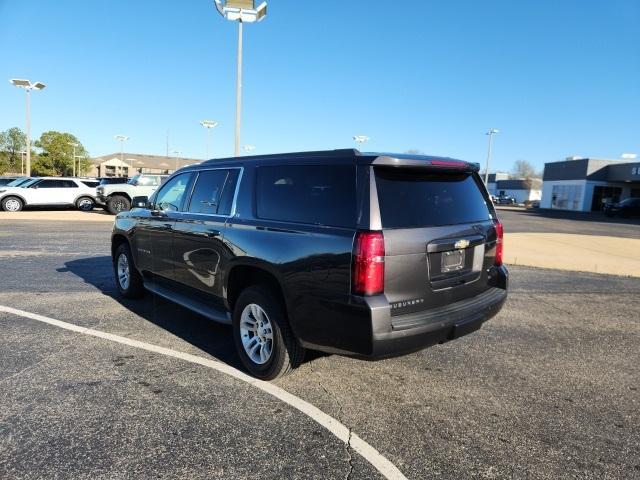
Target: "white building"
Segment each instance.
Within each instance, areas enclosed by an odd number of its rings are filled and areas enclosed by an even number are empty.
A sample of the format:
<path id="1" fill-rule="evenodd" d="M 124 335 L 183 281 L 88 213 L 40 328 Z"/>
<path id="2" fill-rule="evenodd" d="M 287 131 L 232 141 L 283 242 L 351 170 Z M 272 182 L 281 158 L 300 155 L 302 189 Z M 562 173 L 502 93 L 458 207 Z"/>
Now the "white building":
<path id="1" fill-rule="evenodd" d="M 606 202 L 617 202 L 628 197 L 640 197 L 640 162 L 627 162 L 616 160 L 572 157 L 564 161 L 546 163 L 544 168 L 541 208 L 581 211 L 599 211 Z"/>
<path id="2" fill-rule="evenodd" d="M 535 178 L 530 178 L 528 179 L 521 179 L 499 180 L 496 183 L 496 195 L 499 196 L 504 195 L 512 197 L 516 200 L 517 203 L 523 203 L 531 201 L 537 201 L 541 200 L 542 194 L 542 180 Z"/>

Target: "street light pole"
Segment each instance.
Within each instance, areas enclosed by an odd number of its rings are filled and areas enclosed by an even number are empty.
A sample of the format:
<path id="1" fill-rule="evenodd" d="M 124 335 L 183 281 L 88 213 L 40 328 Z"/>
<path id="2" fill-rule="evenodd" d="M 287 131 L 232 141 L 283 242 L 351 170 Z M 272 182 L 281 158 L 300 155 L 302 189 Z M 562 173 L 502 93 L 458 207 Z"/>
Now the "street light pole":
<path id="1" fill-rule="evenodd" d="M 207 129 L 207 136 L 206 155 L 206 159 L 209 159 L 210 152 L 211 134 L 211 130 L 219 125 L 220 124 L 216 121 L 210 120 L 205 120 L 200 122 L 201 125 Z"/>
<path id="2" fill-rule="evenodd" d="M 363 143 L 371 139 L 368 136 L 364 135 L 357 135 L 352 137 L 354 141 L 355 141 L 357 145 L 359 150 L 362 148 Z"/>
<path id="3" fill-rule="evenodd" d="M 174 172 L 178 170 L 178 164 L 179 158 L 181 154 L 181 152 L 176 150 L 176 151 L 171 152 L 175 155 L 175 167 Z"/>
<path id="4" fill-rule="evenodd" d="M 124 135 L 116 135 L 114 138 L 119 141 L 120 141 L 120 158 L 122 163 L 126 165 L 124 161 L 123 152 L 123 147 L 124 141 L 128 141 L 129 137 Z M 132 165 L 127 165 L 127 178 L 128 176 L 129 170 L 130 170 L 134 169 Z"/>
<path id="5" fill-rule="evenodd" d="M 488 187 L 489 167 L 491 159 L 492 153 L 492 145 L 493 135 L 499 133 L 499 130 L 495 129 L 491 129 L 485 134 L 489 136 L 488 149 L 488 151 L 486 165 L 484 183 L 485 181 L 485 185 L 488 189 Z"/>
<path id="6" fill-rule="evenodd" d="M 242 65 L 243 43 L 243 23 L 241 18 L 238 22 L 238 44 L 237 61 L 236 96 L 236 117 L 235 140 L 235 145 L 234 154 L 237 158 L 240 154 L 241 120 L 242 87 Z"/>
<path id="7" fill-rule="evenodd" d="M 236 157 L 240 155 L 241 141 L 241 117 L 242 95 L 242 69 L 243 47 L 243 25 L 246 21 L 248 23 L 259 22 L 265 18 L 267 11 L 267 3 L 264 2 L 256 8 L 255 5 L 255 0 L 214 0 L 216 8 L 221 15 L 227 19 L 233 21 L 238 21 L 238 40 L 237 63 L 236 92 L 236 115 L 235 138 L 235 146 L 234 151 Z"/>
<path id="8" fill-rule="evenodd" d="M 43 83 L 39 82 L 32 83 L 28 80 L 24 79 L 10 79 L 9 81 L 15 86 L 22 88 L 26 91 L 26 133 L 25 131 L 26 139 L 26 175 L 31 176 L 31 149 L 30 126 L 30 94 L 32 89 L 41 90 L 47 86 Z"/>

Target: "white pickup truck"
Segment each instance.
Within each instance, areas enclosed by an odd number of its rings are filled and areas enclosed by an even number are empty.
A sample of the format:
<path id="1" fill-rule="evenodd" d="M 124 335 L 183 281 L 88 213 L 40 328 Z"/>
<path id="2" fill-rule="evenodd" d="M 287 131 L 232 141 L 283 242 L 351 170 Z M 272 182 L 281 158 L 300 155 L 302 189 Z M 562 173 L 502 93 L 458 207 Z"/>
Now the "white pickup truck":
<path id="1" fill-rule="evenodd" d="M 105 210 L 114 215 L 124 211 L 130 210 L 132 198 L 139 196 L 145 196 L 149 197 L 169 176 L 156 174 L 139 174 L 129 179 L 127 183 L 119 184 L 111 184 L 101 185 L 97 187 L 96 191 L 98 202 L 102 205 Z"/>

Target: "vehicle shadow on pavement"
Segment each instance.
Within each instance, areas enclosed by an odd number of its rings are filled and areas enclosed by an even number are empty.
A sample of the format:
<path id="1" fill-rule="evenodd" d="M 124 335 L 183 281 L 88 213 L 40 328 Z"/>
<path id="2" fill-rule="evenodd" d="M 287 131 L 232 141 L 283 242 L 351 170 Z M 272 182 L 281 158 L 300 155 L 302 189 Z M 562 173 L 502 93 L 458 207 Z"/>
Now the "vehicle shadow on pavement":
<path id="1" fill-rule="evenodd" d="M 136 315 L 152 323 L 189 343 L 200 350 L 225 363 L 236 368 L 244 370 L 236 353 L 233 340 L 231 327 L 214 322 L 153 294 L 148 293 L 141 299 L 133 300 L 122 297 L 115 286 L 111 260 L 110 256 L 98 256 L 72 260 L 65 263 L 65 267 L 57 270 L 59 272 L 69 272 L 83 279 L 85 283 L 91 284 L 105 295 L 113 299 Z"/>

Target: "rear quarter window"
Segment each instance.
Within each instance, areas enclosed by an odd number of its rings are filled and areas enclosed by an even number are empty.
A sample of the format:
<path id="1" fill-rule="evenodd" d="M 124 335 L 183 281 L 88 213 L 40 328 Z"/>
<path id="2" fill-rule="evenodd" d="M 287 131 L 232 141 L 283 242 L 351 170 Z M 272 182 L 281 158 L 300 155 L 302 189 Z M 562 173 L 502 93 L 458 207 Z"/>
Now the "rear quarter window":
<path id="1" fill-rule="evenodd" d="M 470 173 L 451 173 L 423 172 L 412 170 L 399 172 L 388 169 L 375 168 L 376 185 L 383 228 L 413 228 L 450 225 L 483 221 L 492 219 L 477 179 Z"/>
<path id="2" fill-rule="evenodd" d="M 356 219 L 355 166 L 349 165 L 305 165 L 303 166 L 280 166 L 258 167 L 257 172 L 256 199 L 257 216 L 262 219 L 309 224 L 342 227 L 354 227 Z"/>

